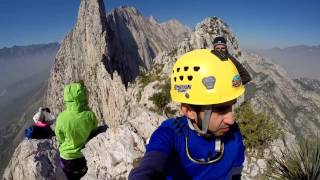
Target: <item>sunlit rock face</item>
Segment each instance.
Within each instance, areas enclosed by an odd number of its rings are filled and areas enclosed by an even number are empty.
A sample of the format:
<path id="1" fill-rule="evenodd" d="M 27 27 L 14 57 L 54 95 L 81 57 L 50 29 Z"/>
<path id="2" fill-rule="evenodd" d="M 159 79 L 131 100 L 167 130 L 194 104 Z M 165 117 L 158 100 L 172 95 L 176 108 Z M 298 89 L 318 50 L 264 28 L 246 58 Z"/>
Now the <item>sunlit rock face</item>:
<path id="1" fill-rule="evenodd" d="M 119 179 L 126 178 L 132 168 L 136 166 L 143 155 L 145 150 L 145 146 L 153 131 L 167 118 L 165 113 L 154 112 L 155 106 L 149 98 L 155 93 L 160 91 L 160 87 L 164 84 L 169 77 L 174 63 L 181 55 L 194 49 L 205 48 L 213 48 L 213 39 L 217 36 L 224 36 L 227 40 L 229 52 L 243 64 L 251 74 L 253 79 L 247 86 L 245 96 L 240 102 L 251 101 L 255 112 L 265 112 L 278 123 L 285 135 L 284 141 L 276 140 L 270 144 L 261 157 L 254 153 L 248 153 L 243 175 L 243 179 L 257 179 L 261 173 L 265 172 L 267 159 L 274 153 L 278 152 L 288 144 L 295 142 L 295 138 L 304 134 L 314 134 L 319 131 L 319 114 L 320 110 L 319 95 L 307 93 L 303 84 L 291 80 L 283 69 L 266 59 L 240 49 L 239 43 L 227 24 L 217 17 L 207 18 L 198 24 L 193 31 L 174 20 L 159 24 L 153 17 L 145 18 L 133 7 L 123 7 L 113 10 L 106 16 L 104 7 L 103 0 L 81 0 L 77 23 L 70 33 L 66 36 L 62 43 L 50 75 L 47 96 L 47 105 L 57 113 L 63 111 L 63 88 L 65 84 L 76 81 L 82 81 L 88 90 L 89 106 L 95 112 L 100 124 L 107 124 L 109 128 L 88 142 L 82 151 L 87 160 L 89 169 L 84 179 Z M 179 105 L 175 103 L 169 103 L 169 108 L 177 110 L 175 115 L 179 115 Z M 22 163 L 22 167 L 32 167 L 29 172 L 33 172 L 32 168 L 36 167 L 35 162 L 30 164 Z M 25 158 L 17 149 L 14 157 Z M 31 179 L 40 179 L 44 176 L 38 177 Z M 7 168 L 13 170 L 13 165 Z M 145 76 L 137 76 L 141 73 Z M 313 92 L 312 88 L 307 90 Z M 58 170 L 53 172 L 58 174 Z"/>

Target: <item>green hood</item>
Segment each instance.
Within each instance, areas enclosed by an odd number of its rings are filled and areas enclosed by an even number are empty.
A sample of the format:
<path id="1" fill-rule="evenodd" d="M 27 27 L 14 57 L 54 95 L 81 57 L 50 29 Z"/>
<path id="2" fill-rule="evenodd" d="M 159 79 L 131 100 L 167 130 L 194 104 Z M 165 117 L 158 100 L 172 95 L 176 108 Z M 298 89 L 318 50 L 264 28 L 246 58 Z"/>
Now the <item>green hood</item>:
<path id="1" fill-rule="evenodd" d="M 64 102 L 67 110 L 74 111 L 79 111 L 83 110 L 88 109 L 87 104 L 87 94 L 85 88 L 84 89 L 80 83 L 72 83 L 67 85 L 66 85 L 64 89 Z"/>

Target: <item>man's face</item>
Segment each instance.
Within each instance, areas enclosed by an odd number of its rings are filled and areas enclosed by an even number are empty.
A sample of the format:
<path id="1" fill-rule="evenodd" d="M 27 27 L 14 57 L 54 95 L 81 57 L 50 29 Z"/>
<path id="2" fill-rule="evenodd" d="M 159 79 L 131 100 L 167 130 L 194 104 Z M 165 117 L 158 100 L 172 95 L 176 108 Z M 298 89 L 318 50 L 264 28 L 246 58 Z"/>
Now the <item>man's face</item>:
<path id="1" fill-rule="evenodd" d="M 232 101 L 218 105 L 212 105 L 211 107 L 212 111 L 208 127 L 208 131 L 214 135 L 217 136 L 221 136 L 228 132 L 230 127 L 230 126 L 234 124 L 233 114 L 232 110 L 232 106 L 236 101 L 234 100 Z M 193 124 L 200 128 L 202 124 L 202 120 L 203 120 L 205 115 L 204 110 L 200 110 L 189 105 L 187 105 L 183 104 L 181 109 L 184 115 L 185 115 L 195 123 Z"/>
<path id="2" fill-rule="evenodd" d="M 216 45 L 214 48 L 215 50 L 221 53 L 225 53 L 227 49 L 226 50 L 226 46 L 221 44 L 222 45 Z"/>
<path id="3" fill-rule="evenodd" d="M 212 111 L 209 124 L 208 131 L 210 132 L 216 136 L 221 136 L 225 134 L 225 133 L 229 131 L 230 126 L 234 124 L 234 122 L 232 110 L 232 105 L 227 105 L 229 106 L 224 106 L 216 107 L 212 108 Z M 201 121 L 204 119 L 205 114 L 202 110 L 199 114 L 198 112 L 199 117 Z"/>

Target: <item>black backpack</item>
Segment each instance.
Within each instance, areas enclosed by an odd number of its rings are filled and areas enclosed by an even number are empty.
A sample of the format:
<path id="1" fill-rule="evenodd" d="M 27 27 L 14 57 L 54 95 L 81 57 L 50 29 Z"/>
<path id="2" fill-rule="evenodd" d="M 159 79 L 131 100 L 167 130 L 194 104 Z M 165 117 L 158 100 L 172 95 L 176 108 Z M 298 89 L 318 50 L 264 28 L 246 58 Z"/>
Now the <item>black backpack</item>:
<path id="1" fill-rule="evenodd" d="M 30 128 L 25 129 L 25 138 L 30 139 L 43 139 L 52 138 L 50 137 L 55 136 L 54 132 L 52 130 L 49 126 L 42 127 L 38 127 L 38 126 L 33 125 L 29 127 Z"/>

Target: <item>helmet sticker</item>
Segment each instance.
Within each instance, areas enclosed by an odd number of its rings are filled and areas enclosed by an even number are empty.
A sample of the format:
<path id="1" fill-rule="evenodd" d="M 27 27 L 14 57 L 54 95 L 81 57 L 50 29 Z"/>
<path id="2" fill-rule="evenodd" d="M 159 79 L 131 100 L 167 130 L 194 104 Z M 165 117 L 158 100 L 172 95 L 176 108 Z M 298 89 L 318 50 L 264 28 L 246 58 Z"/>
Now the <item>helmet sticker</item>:
<path id="1" fill-rule="evenodd" d="M 203 78 L 202 83 L 203 81 L 204 86 L 208 89 L 213 89 L 214 88 L 215 82 L 216 81 L 215 77 L 211 76 Z"/>
<path id="2" fill-rule="evenodd" d="M 183 93 L 190 89 L 191 89 L 191 85 L 176 85 L 175 84 L 174 89 L 181 93 Z"/>
<path id="3" fill-rule="evenodd" d="M 234 87 L 238 87 L 242 84 L 240 75 L 235 75 L 233 78 L 232 82 L 232 86 Z"/>

